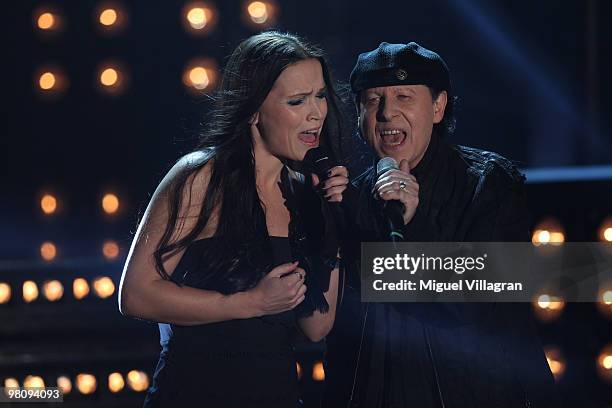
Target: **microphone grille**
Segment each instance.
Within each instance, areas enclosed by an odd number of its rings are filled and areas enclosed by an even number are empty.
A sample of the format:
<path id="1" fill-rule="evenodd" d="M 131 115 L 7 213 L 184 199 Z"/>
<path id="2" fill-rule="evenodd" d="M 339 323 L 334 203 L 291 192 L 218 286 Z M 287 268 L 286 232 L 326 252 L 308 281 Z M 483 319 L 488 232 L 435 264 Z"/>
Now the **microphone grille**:
<path id="1" fill-rule="evenodd" d="M 395 159 L 394 159 L 390 157 L 383 157 L 378 161 L 376 169 L 377 176 L 379 176 L 391 170 L 395 169 L 399 169 L 398 165 Z"/>

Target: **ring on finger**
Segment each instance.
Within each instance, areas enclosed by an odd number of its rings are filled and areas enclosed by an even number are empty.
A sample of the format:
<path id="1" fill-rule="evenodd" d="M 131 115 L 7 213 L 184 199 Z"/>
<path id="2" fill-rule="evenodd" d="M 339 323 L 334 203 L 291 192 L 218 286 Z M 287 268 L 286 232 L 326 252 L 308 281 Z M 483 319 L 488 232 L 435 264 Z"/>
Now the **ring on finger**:
<path id="1" fill-rule="evenodd" d="M 402 179 L 399 183 L 399 187 L 401 190 L 405 190 L 407 186 L 406 182 L 403 180 Z"/>

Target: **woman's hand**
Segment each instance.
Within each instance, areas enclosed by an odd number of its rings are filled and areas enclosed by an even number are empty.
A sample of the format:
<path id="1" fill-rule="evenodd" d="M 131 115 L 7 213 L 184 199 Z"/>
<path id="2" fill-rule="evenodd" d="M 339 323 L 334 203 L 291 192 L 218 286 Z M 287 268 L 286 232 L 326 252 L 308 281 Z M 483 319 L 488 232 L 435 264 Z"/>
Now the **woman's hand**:
<path id="1" fill-rule="evenodd" d="M 307 287 L 304 283 L 305 270 L 298 267 L 298 261 L 284 264 L 278 266 L 273 269 L 258 283 L 256 287 L 247 292 L 251 297 L 257 315 L 277 314 L 294 308 L 304 300 Z"/>
<path id="2" fill-rule="evenodd" d="M 349 182 L 348 175 L 348 170 L 343 166 L 336 166 L 329 170 L 327 178 L 320 187 L 326 200 L 330 202 L 342 202 L 342 194 L 347 188 Z M 312 176 L 313 180 L 313 184 L 315 187 L 319 186 L 320 182 L 319 178 L 313 174 Z"/>

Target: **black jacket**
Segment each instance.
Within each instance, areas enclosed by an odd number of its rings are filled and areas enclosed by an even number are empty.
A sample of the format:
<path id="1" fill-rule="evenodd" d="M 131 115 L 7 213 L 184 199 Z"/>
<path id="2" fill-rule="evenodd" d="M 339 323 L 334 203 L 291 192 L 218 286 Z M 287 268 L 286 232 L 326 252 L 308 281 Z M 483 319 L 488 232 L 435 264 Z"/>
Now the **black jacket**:
<path id="1" fill-rule="evenodd" d="M 526 407 L 558 407 L 552 376 L 534 329 L 529 303 L 379 303 L 365 304 L 360 302 L 359 287 L 360 242 L 383 241 L 381 202 L 373 199 L 371 191 L 376 178 L 375 169 L 371 168 L 352 182 L 352 189 L 346 196 L 346 207 L 352 227 L 343 246 L 343 260 L 347 272 L 343 299 L 338 309 L 335 326 L 327 341 L 325 408 L 333 408 L 355 406 L 371 408 L 386 407 Z M 461 146 L 452 146 L 434 134 L 423 159 L 411 172 L 419 183 L 419 203 L 415 215 L 405 229 L 406 240 L 415 242 L 464 241 L 516 242 L 529 240 L 523 178 L 510 161 L 494 153 Z"/>

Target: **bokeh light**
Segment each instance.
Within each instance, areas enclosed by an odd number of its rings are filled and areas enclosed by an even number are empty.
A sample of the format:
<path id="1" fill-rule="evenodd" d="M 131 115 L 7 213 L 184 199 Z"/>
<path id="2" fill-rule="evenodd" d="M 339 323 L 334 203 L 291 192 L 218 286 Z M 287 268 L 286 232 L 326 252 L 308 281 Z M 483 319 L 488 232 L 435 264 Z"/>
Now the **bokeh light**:
<path id="1" fill-rule="evenodd" d="M 192 93 L 199 95 L 212 90 L 216 84 L 217 80 L 217 65 L 212 59 L 200 58 L 191 61 L 184 70 L 183 77 L 183 83 Z"/>
<path id="2" fill-rule="evenodd" d="M 79 300 L 82 299 L 88 295 L 90 291 L 89 285 L 87 281 L 85 279 L 81 278 L 76 278 L 73 282 L 73 294 L 75 298 Z"/>
<path id="3" fill-rule="evenodd" d="M 85 373 L 77 374 L 76 381 L 76 386 L 80 393 L 85 394 L 90 394 L 94 393 L 97 387 L 97 381 L 95 375 Z"/>
<path id="4" fill-rule="evenodd" d="M 195 35 L 206 34 L 213 30 L 217 23 L 218 17 L 218 13 L 213 4 L 200 1 L 187 3 L 182 9 L 183 23 L 185 30 Z"/>
<path id="5" fill-rule="evenodd" d="M 55 259 L 57 255 L 57 249 L 55 245 L 51 242 L 46 242 L 42 243 L 40 249 L 40 253 L 41 257 L 46 261 L 49 262 Z"/>
<path id="6" fill-rule="evenodd" d="M 565 242 L 565 233 L 559 222 L 552 218 L 548 218 L 538 224 L 534 229 L 532 236 L 532 243 L 536 246 L 552 244 L 550 245 L 558 245 Z"/>
<path id="7" fill-rule="evenodd" d="M 110 260 L 116 259 L 119 255 L 120 250 L 118 245 L 116 241 L 110 240 L 103 242 L 103 246 L 102 250 L 104 257 Z"/>
<path id="8" fill-rule="evenodd" d="M 39 83 L 39 87 L 43 90 L 49 90 L 53 89 L 56 84 L 56 75 L 52 72 L 44 72 L 41 76 L 40 74 Z"/>
<path id="9" fill-rule="evenodd" d="M 538 319 L 544 322 L 548 322 L 552 321 L 556 319 L 560 316 L 563 311 L 565 307 L 565 301 L 561 297 L 547 294 L 541 294 L 536 297 L 533 303 L 534 313 Z"/>
<path id="10" fill-rule="evenodd" d="M 0 282 L 0 304 L 4 304 L 9 302 L 11 298 L 11 294 L 12 292 L 11 287 L 8 283 L 2 282 Z"/>
<path id="11" fill-rule="evenodd" d="M 612 382 L 612 344 L 608 344 L 600 353 L 597 359 L 597 370 L 600 377 L 605 381 Z"/>
<path id="12" fill-rule="evenodd" d="M 44 380 L 39 376 L 32 375 L 28 375 L 24 380 L 23 385 L 24 388 L 44 388 L 45 386 Z"/>
<path id="13" fill-rule="evenodd" d="M 103 196 L 102 203 L 102 207 L 104 211 L 108 214 L 114 214 L 118 211 L 119 207 L 119 199 L 116 195 L 111 193 L 108 193 Z"/>
<path id="14" fill-rule="evenodd" d="M 38 287 L 34 281 L 28 280 L 23 283 L 22 290 L 23 298 L 26 303 L 29 303 L 34 301 L 38 298 L 39 294 L 39 292 Z"/>
<path id="15" fill-rule="evenodd" d="M 63 394 L 69 394 L 72 390 L 72 383 L 70 379 L 66 376 L 59 376 L 57 379 L 57 387 L 60 388 Z"/>
<path id="16" fill-rule="evenodd" d="M 312 374 L 312 379 L 315 381 L 324 381 L 325 379 L 325 375 L 323 363 L 320 360 L 313 365 Z"/>
<path id="17" fill-rule="evenodd" d="M 63 286 L 60 281 L 56 280 L 46 281 L 43 285 L 43 291 L 44 295 L 47 300 L 52 302 L 60 300 L 63 296 L 64 290 Z"/>
<path id="18" fill-rule="evenodd" d="M 141 371 L 136 370 L 132 370 L 127 374 L 128 384 L 131 389 L 137 392 L 142 392 L 147 390 L 149 386 L 149 380 L 147 374 Z"/>
<path id="19" fill-rule="evenodd" d="M 102 10 L 99 15 L 99 22 L 104 26 L 110 26 L 116 23 L 117 22 L 118 14 L 117 10 L 116 10 L 112 8 L 109 8 Z"/>
<path id="20" fill-rule="evenodd" d="M 52 13 L 48 12 L 43 12 L 45 13 L 40 14 L 37 20 L 37 26 L 42 30 L 46 30 L 51 29 L 54 27 L 56 19 L 54 15 Z"/>
<path id="21" fill-rule="evenodd" d="M 122 375 L 117 372 L 113 372 L 115 373 L 111 373 L 108 377 L 108 386 L 109 390 L 113 393 L 116 393 L 122 390 L 125 386 L 125 382 Z"/>
<path id="22" fill-rule="evenodd" d="M 45 194 L 41 199 L 40 204 L 42 212 L 47 215 L 55 213 L 57 209 L 57 201 L 56 197 L 50 194 Z"/>
<path id="23" fill-rule="evenodd" d="M 566 368 L 566 364 L 565 359 L 561 352 L 559 348 L 554 346 L 546 346 L 544 350 L 547 361 L 551 371 L 556 381 L 557 381 L 562 377 L 565 372 Z"/>
<path id="24" fill-rule="evenodd" d="M 94 291 L 98 297 L 103 299 L 112 296 L 115 290 L 115 286 L 112 280 L 108 277 L 98 277 L 93 281 L 93 285 Z"/>

